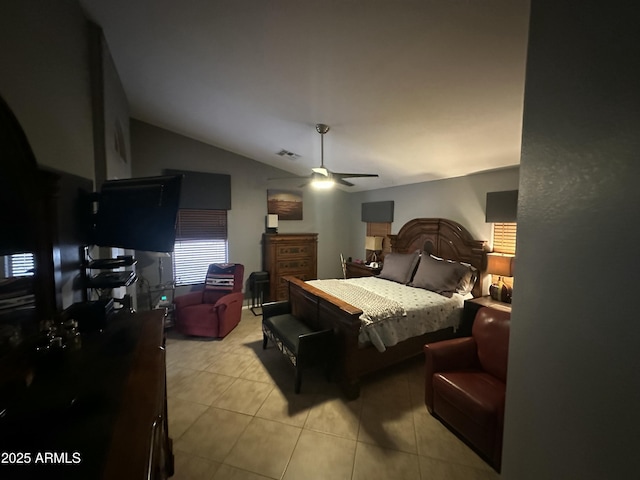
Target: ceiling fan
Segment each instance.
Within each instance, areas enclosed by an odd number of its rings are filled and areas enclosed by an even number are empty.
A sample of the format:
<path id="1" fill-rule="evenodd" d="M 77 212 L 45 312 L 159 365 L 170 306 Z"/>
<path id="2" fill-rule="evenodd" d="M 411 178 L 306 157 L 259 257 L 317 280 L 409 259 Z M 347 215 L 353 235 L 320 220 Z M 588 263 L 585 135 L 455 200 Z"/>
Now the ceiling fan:
<path id="1" fill-rule="evenodd" d="M 324 136 L 331 128 L 325 124 L 316 124 L 316 130 L 321 136 L 321 166 L 312 168 L 312 172 L 310 176 L 285 177 L 286 178 L 308 178 L 307 182 L 303 183 L 300 188 L 310 184 L 316 188 L 331 188 L 335 183 L 346 186 L 353 186 L 354 184 L 343 179 L 347 178 L 370 177 L 378 177 L 378 174 L 370 174 L 348 173 L 335 172 L 331 171 L 324 166 Z M 273 181 L 278 179 L 269 179 Z"/>

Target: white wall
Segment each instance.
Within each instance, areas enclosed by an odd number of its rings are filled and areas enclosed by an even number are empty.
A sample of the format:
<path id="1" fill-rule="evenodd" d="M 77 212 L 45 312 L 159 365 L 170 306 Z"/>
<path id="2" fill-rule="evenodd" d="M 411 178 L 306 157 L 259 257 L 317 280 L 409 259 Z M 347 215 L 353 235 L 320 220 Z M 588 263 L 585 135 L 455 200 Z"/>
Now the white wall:
<path id="1" fill-rule="evenodd" d="M 133 177 L 160 175 L 165 168 L 227 174 L 231 176 L 232 205 L 228 215 L 229 261 L 245 264 L 245 280 L 252 271 L 262 271 L 262 252 L 261 239 L 265 229 L 265 217 L 267 213 L 267 188 L 297 189 L 298 182 L 289 182 L 285 185 L 266 181 L 271 177 L 282 177 L 285 172 L 235 154 L 133 119 L 131 125 L 133 168 Z M 318 232 L 318 275 L 321 279 L 340 275 L 339 254 L 348 240 L 349 233 L 348 208 L 349 195 L 339 190 L 327 192 L 318 192 L 306 187 L 303 191 L 303 221 L 280 221 L 278 232 L 283 233 Z M 144 269 L 143 274 L 153 284 L 157 282 L 157 269 L 155 265 L 151 268 Z M 146 261 L 139 256 L 139 267 L 144 268 Z M 168 265 L 163 275 L 169 278 L 170 270 Z"/>
<path id="2" fill-rule="evenodd" d="M 399 229 L 411 219 L 428 217 L 445 218 L 456 221 L 465 226 L 476 239 L 491 241 L 491 225 L 485 222 L 486 192 L 518 189 L 519 179 L 519 167 L 505 169 L 468 176 L 357 193 L 352 195 L 350 217 L 352 221 L 352 234 L 349 251 L 344 253 L 355 258 L 364 258 L 364 240 L 366 232 L 366 223 L 361 221 L 361 204 L 366 202 L 394 200 L 394 221 L 392 225 L 392 233 L 398 233 Z"/>
<path id="3" fill-rule="evenodd" d="M 502 478 L 509 480 L 572 479 L 629 479 L 638 477 L 640 410 L 640 376 L 638 372 L 640 325 L 634 297 L 637 281 L 640 196 L 640 134 L 640 66 L 638 6 L 632 2 L 610 1 L 581 2 L 578 10 L 567 2 L 532 2 L 526 85 L 518 224 L 518 273 L 514 292 L 508 377 Z"/>

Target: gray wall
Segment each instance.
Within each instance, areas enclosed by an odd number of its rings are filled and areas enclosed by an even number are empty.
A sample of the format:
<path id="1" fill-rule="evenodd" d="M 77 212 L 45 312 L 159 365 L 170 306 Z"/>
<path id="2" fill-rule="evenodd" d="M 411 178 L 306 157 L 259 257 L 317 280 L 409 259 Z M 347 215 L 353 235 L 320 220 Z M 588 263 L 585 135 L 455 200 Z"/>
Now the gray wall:
<path id="1" fill-rule="evenodd" d="M 578 10 L 567 2 L 533 2 L 526 82 L 518 225 L 518 273 L 514 292 L 508 376 L 503 465 L 503 478 L 510 480 L 571 479 L 626 479 L 638 477 L 640 378 L 638 371 L 638 341 L 640 334 L 637 305 L 634 300 L 638 260 L 638 216 L 640 204 L 640 163 L 637 156 L 640 149 L 640 50 L 639 8 L 634 2 L 608 1 L 581 2 Z"/>
<path id="2" fill-rule="evenodd" d="M 261 163 L 136 120 L 131 120 L 133 177 L 161 174 L 165 168 L 227 174 L 231 176 L 232 207 L 228 214 L 229 261 L 245 264 L 246 279 L 252 271 L 262 270 L 261 238 L 265 228 L 265 219 L 267 212 L 267 188 L 297 189 L 298 182 L 294 181 L 286 184 L 266 181 L 271 177 L 279 177 L 289 174 Z M 318 274 L 320 278 L 335 277 L 340 274 L 339 255 L 349 235 L 348 194 L 339 190 L 323 192 L 305 188 L 303 192 L 303 221 L 280 221 L 278 232 L 283 233 L 314 232 L 319 233 L 318 246 Z M 139 268 L 152 285 L 157 283 L 157 263 L 139 253 Z M 163 274 L 169 278 L 170 269 L 168 265 Z"/>
<path id="3" fill-rule="evenodd" d="M 394 200 L 394 221 L 392 225 L 392 233 L 397 233 L 406 222 L 415 218 L 431 217 L 452 219 L 465 226 L 476 239 L 491 241 L 491 224 L 485 223 L 486 192 L 518 189 L 519 177 L 519 167 L 514 167 L 495 171 L 455 178 L 363 192 L 352 194 L 350 215 L 353 223 L 351 241 L 347 255 L 356 258 L 364 258 L 364 242 L 366 231 L 366 224 L 361 221 L 361 204 L 365 202 Z"/>
<path id="4" fill-rule="evenodd" d="M 88 49 L 86 20 L 76 1 L 5 0 L 0 3 L 0 63 L 2 70 L 0 77 L 0 93 L 15 113 L 25 132 L 39 164 L 88 178 L 94 179 L 91 96 L 89 76 Z"/>
<path id="5" fill-rule="evenodd" d="M 95 182 L 98 190 L 105 180 L 127 178 L 131 177 L 131 163 L 130 130 L 129 126 L 130 116 L 128 100 L 112 57 L 101 27 L 92 22 L 88 22 L 89 34 L 93 106 L 95 172 Z"/>

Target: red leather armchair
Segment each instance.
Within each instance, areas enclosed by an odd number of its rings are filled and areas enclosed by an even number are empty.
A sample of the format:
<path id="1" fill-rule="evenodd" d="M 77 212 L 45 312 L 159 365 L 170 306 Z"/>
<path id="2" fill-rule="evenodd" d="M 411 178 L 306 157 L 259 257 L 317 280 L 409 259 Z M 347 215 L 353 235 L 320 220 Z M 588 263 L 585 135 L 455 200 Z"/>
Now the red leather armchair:
<path id="1" fill-rule="evenodd" d="M 175 311 L 175 327 L 178 332 L 188 335 L 222 338 L 232 331 L 240 322 L 244 297 L 242 292 L 244 268 L 243 264 L 211 264 L 208 269 L 206 280 L 203 290 L 194 292 L 179 296 L 174 299 Z"/>
<path id="2" fill-rule="evenodd" d="M 510 313 L 483 307 L 477 312 L 472 329 L 472 336 L 432 343 L 424 346 L 426 362 L 425 402 L 430 413 L 436 417 L 466 440 L 499 472 L 501 463 L 510 320 Z"/>

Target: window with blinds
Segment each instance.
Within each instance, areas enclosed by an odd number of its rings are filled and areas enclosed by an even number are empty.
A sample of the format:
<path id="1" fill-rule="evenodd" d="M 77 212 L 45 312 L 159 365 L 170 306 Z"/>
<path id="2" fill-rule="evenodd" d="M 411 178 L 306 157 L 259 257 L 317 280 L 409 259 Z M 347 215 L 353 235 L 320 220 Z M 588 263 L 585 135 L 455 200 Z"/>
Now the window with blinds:
<path id="1" fill-rule="evenodd" d="M 34 255 L 31 253 L 21 253 L 19 254 L 15 254 L 5 257 L 6 260 L 5 269 L 7 276 L 11 277 L 28 276 L 32 276 L 34 272 L 35 266 Z"/>
<path id="2" fill-rule="evenodd" d="M 203 283 L 209 265 L 213 263 L 226 263 L 228 258 L 227 225 L 227 210 L 190 210 L 181 209 L 178 213 L 173 259 L 173 269 L 176 285 L 186 285 Z"/>
<path id="3" fill-rule="evenodd" d="M 391 223 L 386 222 L 378 223 L 368 222 L 366 225 L 366 236 L 374 236 L 385 237 L 391 233 Z"/>
<path id="4" fill-rule="evenodd" d="M 493 223 L 493 251 L 497 253 L 501 253 L 515 255 L 516 249 L 516 245 L 517 223 Z"/>

